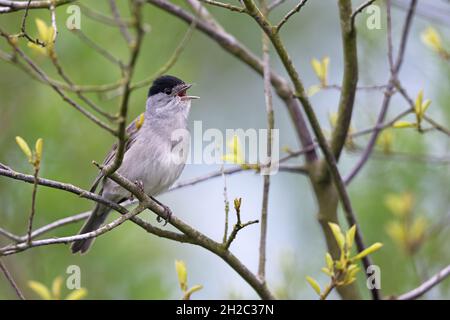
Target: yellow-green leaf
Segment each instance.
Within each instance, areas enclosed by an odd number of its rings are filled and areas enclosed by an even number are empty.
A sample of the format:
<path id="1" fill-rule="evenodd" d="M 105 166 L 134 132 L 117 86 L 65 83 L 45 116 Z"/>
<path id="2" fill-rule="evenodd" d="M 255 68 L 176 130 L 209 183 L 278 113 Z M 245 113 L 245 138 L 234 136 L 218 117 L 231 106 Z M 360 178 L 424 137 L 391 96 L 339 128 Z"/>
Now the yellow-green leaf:
<path id="1" fill-rule="evenodd" d="M 321 268 L 321 271 L 325 273 L 327 275 L 331 277 L 333 276 L 333 274 L 331 270 L 325 267 Z"/>
<path id="2" fill-rule="evenodd" d="M 315 58 L 314 58 L 311 60 L 311 64 L 316 75 L 320 80 L 322 79 L 323 75 L 322 65 L 320 61 Z"/>
<path id="3" fill-rule="evenodd" d="M 224 161 L 233 163 L 238 164 L 244 164 L 244 159 L 243 154 L 240 143 L 239 138 L 236 134 L 227 142 L 228 148 L 231 152 L 221 157 Z"/>
<path id="4" fill-rule="evenodd" d="M 32 42 L 28 42 L 27 45 L 30 48 L 37 53 L 43 55 L 47 55 L 47 49 L 39 45 Z"/>
<path id="5" fill-rule="evenodd" d="M 182 291 L 186 291 L 187 289 L 187 271 L 186 266 L 184 262 L 180 260 L 176 260 L 175 262 L 175 266 L 178 277 L 179 284 Z"/>
<path id="6" fill-rule="evenodd" d="M 234 208 L 238 211 L 239 211 L 241 206 L 242 200 L 242 198 L 235 198 L 234 201 Z"/>
<path id="7" fill-rule="evenodd" d="M 63 278 L 60 276 L 59 276 L 55 278 L 52 284 L 52 292 L 54 299 L 59 300 L 61 297 L 61 290 L 63 282 Z"/>
<path id="8" fill-rule="evenodd" d="M 310 87 L 307 90 L 307 95 L 310 97 L 314 96 L 314 95 L 320 91 L 322 87 L 319 85 L 314 85 Z"/>
<path id="9" fill-rule="evenodd" d="M 382 148 L 384 153 L 387 154 L 388 154 L 392 151 L 392 147 L 394 139 L 394 136 L 392 130 L 386 129 L 382 131 L 378 137 L 377 141 L 377 145 L 378 145 Z"/>
<path id="10" fill-rule="evenodd" d="M 51 300 L 52 298 L 52 296 L 49 290 L 46 286 L 39 282 L 31 280 L 32 281 L 28 281 L 28 286 L 38 295 L 43 299 L 46 300 Z"/>
<path id="11" fill-rule="evenodd" d="M 344 250 L 345 240 L 345 238 L 339 226 L 340 225 L 338 225 L 334 223 L 328 223 L 336 240 L 338 245 L 341 250 Z"/>
<path id="12" fill-rule="evenodd" d="M 330 113 L 328 118 L 330 123 L 333 128 L 336 127 L 338 116 L 339 115 L 335 112 L 331 112 L 333 113 Z"/>
<path id="13" fill-rule="evenodd" d="M 306 279 L 310 285 L 319 296 L 321 294 L 321 290 L 320 286 L 317 282 L 316 280 L 311 277 L 307 276 Z"/>
<path id="14" fill-rule="evenodd" d="M 385 198 L 385 204 L 388 209 L 395 215 L 401 218 L 406 216 L 412 212 L 414 201 L 414 196 L 410 193 L 406 192 L 401 194 L 388 194 Z"/>
<path id="15" fill-rule="evenodd" d="M 404 248 L 406 247 L 406 235 L 405 230 L 402 225 L 399 221 L 391 221 L 386 227 L 386 231 L 387 233 L 391 238 L 399 247 Z"/>
<path id="16" fill-rule="evenodd" d="M 328 57 L 324 57 L 322 60 L 322 74 L 323 72 L 322 79 L 322 83 L 325 87 L 327 84 L 328 72 L 328 68 L 330 60 L 330 58 Z"/>
<path id="17" fill-rule="evenodd" d="M 354 241 L 356 230 L 356 225 L 354 225 L 347 231 L 346 236 L 346 243 L 347 249 L 349 252 L 352 247 Z"/>
<path id="18" fill-rule="evenodd" d="M 417 126 L 417 124 L 415 123 L 404 121 L 396 121 L 392 126 L 392 127 L 397 129 L 408 128 L 416 128 Z"/>
<path id="19" fill-rule="evenodd" d="M 27 157 L 29 162 L 32 162 L 32 154 L 31 150 L 28 145 L 26 141 L 22 138 L 20 136 L 16 136 L 16 142 L 23 152 Z"/>
<path id="20" fill-rule="evenodd" d="M 370 254 L 375 252 L 380 249 L 383 245 L 382 243 L 377 242 L 364 250 L 358 254 L 354 257 L 351 259 L 356 260 L 357 260 L 361 259 Z"/>
<path id="21" fill-rule="evenodd" d="M 413 222 L 410 228 L 410 232 L 413 237 L 414 237 L 416 241 L 421 239 L 423 238 L 428 225 L 428 220 L 427 222 L 426 218 L 421 216 L 421 217 L 416 218 Z"/>
<path id="22" fill-rule="evenodd" d="M 328 269 L 333 270 L 333 266 L 334 264 L 333 259 L 330 253 L 327 252 L 325 256 L 326 264 Z"/>
<path id="23" fill-rule="evenodd" d="M 80 300 L 87 296 L 88 290 L 84 288 L 80 288 L 73 291 L 64 299 L 67 300 Z"/>
<path id="24" fill-rule="evenodd" d="M 38 28 L 39 38 L 47 45 L 51 45 L 53 42 L 54 34 L 54 30 L 53 26 L 47 26 L 47 24 L 41 19 L 37 18 L 35 22 L 36 22 L 37 30 Z"/>
<path id="25" fill-rule="evenodd" d="M 433 50 L 437 52 L 439 52 L 443 49 L 442 42 L 441 38 L 437 31 L 432 27 L 429 27 L 422 32 L 421 37 L 423 43 Z"/>
<path id="26" fill-rule="evenodd" d="M 427 109 L 428 109 L 432 102 L 430 99 L 427 99 L 423 104 L 421 110 L 421 117 L 423 117 Z"/>
<path id="27" fill-rule="evenodd" d="M 186 292 L 185 293 L 183 299 L 185 300 L 189 300 L 192 294 L 197 291 L 201 290 L 204 287 L 201 285 L 196 285 L 192 287 Z"/>
<path id="28" fill-rule="evenodd" d="M 40 138 L 36 141 L 35 145 L 36 157 L 37 162 L 39 163 L 41 161 L 43 149 L 43 140 L 44 139 Z"/>
<path id="29" fill-rule="evenodd" d="M 415 104 L 415 108 L 416 110 L 420 110 L 421 107 L 423 102 L 423 90 L 421 89 L 418 94 L 416 98 Z"/>

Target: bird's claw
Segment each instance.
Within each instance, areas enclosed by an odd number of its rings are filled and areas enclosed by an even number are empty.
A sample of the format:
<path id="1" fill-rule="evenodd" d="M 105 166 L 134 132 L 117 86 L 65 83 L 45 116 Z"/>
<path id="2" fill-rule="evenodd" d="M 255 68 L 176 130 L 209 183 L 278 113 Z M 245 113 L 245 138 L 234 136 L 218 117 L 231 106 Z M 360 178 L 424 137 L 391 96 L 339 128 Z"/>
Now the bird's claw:
<path id="1" fill-rule="evenodd" d="M 136 180 L 135 183 L 135 185 L 139 188 L 141 192 L 144 192 L 144 185 L 142 181 L 140 180 Z"/>
<path id="2" fill-rule="evenodd" d="M 157 222 L 162 222 L 160 221 L 164 220 L 164 222 L 163 226 L 166 226 L 169 221 L 170 223 L 170 220 L 172 216 L 172 212 L 170 208 L 169 207 L 162 204 L 161 205 L 164 209 L 165 214 L 165 218 L 163 220 L 159 215 L 157 218 Z"/>

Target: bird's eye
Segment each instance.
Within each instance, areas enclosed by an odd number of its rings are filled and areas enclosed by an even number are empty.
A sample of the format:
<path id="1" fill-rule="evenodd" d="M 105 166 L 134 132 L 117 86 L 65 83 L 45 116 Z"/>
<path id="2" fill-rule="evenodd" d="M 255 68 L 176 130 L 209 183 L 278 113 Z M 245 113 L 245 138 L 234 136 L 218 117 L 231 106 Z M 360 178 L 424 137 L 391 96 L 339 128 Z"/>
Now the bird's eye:
<path id="1" fill-rule="evenodd" d="M 164 93 L 169 94 L 167 95 L 171 94 L 172 90 L 171 88 L 165 88 L 164 91 Z"/>

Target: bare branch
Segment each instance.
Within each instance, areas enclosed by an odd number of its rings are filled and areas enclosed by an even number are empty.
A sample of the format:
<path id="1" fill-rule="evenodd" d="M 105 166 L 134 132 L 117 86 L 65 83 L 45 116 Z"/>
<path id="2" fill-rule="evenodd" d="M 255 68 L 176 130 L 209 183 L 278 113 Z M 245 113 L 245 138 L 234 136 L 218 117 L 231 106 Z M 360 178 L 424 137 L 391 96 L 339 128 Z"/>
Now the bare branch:
<path id="1" fill-rule="evenodd" d="M 361 13 L 364 9 L 373 4 L 376 0 L 369 0 L 359 6 L 351 15 L 351 27 L 352 31 L 354 29 L 356 16 Z"/>
<path id="2" fill-rule="evenodd" d="M 295 13 L 299 12 L 302 8 L 307 2 L 309 0 L 301 0 L 294 8 L 287 13 L 275 27 L 275 32 L 279 32 L 283 26 Z"/>
<path id="3" fill-rule="evenodd" d="M 340 14 L 341 34 L 343 50 L 343 58 L 344 72 L 342 82 L 342 86 L 338 110 L 338 114 L 331 144 L 332 151 L 337 161 L 339 160 L 342 149 L 345 144 L 352 117 L 354 104 L 358 81 L 358 64 L 357 43 L 356 32 L 352 27 L 352 22 L 349 16 L 352 10 L 352 6 L 351 1 L 345 0 L 341 0 L 338 5 Z"/>
<path id="4" fill-rule="evenodd" d="M 115 0 L 109 0 L 109 3 L 114 19 L 119 27 L 120 31 L 127 42 L 129 46 L 131 46 L 133 41 L 133 40 L 130 34 L 126 25 L 122 19 L 121 17 Z"/>
<path id="5" fill-rule="evenodd" d="M 28 224 L 27 241 L 29 243 L 31 243 L 32 238 L 32 234 L 33 222 L 35 214 L 36 198 L 37 192 L 38 182 L 37 184 L 39 171 L 39 166 L 36 166 L 34 170 L 34 179 L 32 195 L 31 212 L 29 218 Z"/>
<path id="6" fill-rule="evenodd" d="M 232 5 L 227 3 L 223 3 L 218 1 L 210 0 L 199 0 L 199 1 L 210 5 L 219 7 L 227 9 L 231 11 L 243 13 L 247 11 L 246 10 L 244 7 L 240 7 Z"/>
<path id="7" fill-rule="evenodd" d="M 93 20 L 103 23 L 105 25 L 114 26 L 112 27 L 117 27 L 119 26 L 117 22 L 113 17 L 106 15 L 87 6 L 80 2 L 76 4 L 82 9 L 82 13 Z M 134 27 L 134 24 L 132 20 L 122 18 L 122 23 L 126 25 L 126 27 L 130 28 Z"/>
<path id="8" fill-rule="evenodd" d="M 418 287 L 396 298 L 398 300 L 414 300 L 420 297 L 424 294 L 443 281 L 450 275 L 450 265 L 448 265 Z"/>
<path id="9" fill-rule="evenodd" d="M 27 1 L 20 1 L 0 0 L 0 14 L 8 13 L 21 10 L 24 10 L 28 8 L 28 4 Z M 53 4 L 55 7 L 76 1 L 74 0 L 36 0 L 31 2 L 28 9 L 39 9 L 44 8 L 49 9 Z"/>
<path id="10" fill-rule="evenodd" d="M 271 161 L 272 153 L 272 131 L 274 128 L 274 119 L 273 102 L 270 79 L 270 41 L 267 35 L 262 30 L 262 46 L 264 69 L 263 75 L 264 83 L 264 92 L 266 108 L 268 133 L 267 138 L 267 150 L 268 162 L 266 165 L 266 172 L 263 172 L 264 175 L 263 180 L 263 194 L 262 199 L 261 220 L 260 231 L 259 254 L 258 275 L 261 281 L 266 282 L 266 257 L 268 218 L 268 208 L 270 184 L 270 174 L 272 159 Z M 269 12 L 267 6 L 266 0 L 260 0 L 262 11 L 263 14 L 267 16 Z"/>
<path id="11" fill-rule="evenodd" d="M 6 267 L 3 262 L 1 258 L 0 260 L 0 268 L 5 276 L 8 282 L 10 283 L 18 297 L 22 300 L 25 300 L 25 298 L 21 291 L 17 285 Z"/>

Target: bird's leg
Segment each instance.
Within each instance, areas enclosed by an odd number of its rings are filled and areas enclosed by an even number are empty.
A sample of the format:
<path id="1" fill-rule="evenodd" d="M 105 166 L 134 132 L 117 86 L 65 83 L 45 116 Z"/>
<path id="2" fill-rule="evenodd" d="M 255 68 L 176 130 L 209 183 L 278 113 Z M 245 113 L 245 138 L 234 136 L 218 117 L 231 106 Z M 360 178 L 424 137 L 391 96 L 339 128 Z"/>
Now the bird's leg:
<path id="1" fill-rule="evenodd" d="M 151 196 L 150 197 L 151 199 L 156 202 L 156 203 L 164 208 L 165 214 L 166 216 L 164 220 L 164 227 L 169 222 L 172 215 L 172 213 L 171 209 L 167 206 L 158 201 L 157 199 Z M 161 222 L 161 218 L 159 215 L 157 218 L 158 223 L 159 222 Z"/>
<path id="2" fill-rule="evenodd" d="M 144 186 L 142 181 L 141 180 L 137 180 L 134 182 L 136 186 L 140 189 L 140 191 L 144 193 Z M 131 192 L 129 199 L 130 200 L 134 200 L 134 196 Z"/>
<path id="3" fill-rule="evenodd" d="M 170 208 L 162 203 L 152 196 L 150 196 L 151 199 L 159 205 L 164 208 L 165 213 L 164 226 L 169 222 L 172 215 L 172 212 Z M 145 194 L 143 182 L 140 180 L 136 180 L 135 183 L 138 188 Z M 159 215 L 157 218 L 158 223 L 159 222 L 161 222 L 161 218 Z M 131 193 L 131 197 L 130 200 L 134 199 L 133 198 L 133 196 Z"/>

